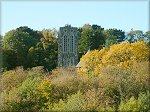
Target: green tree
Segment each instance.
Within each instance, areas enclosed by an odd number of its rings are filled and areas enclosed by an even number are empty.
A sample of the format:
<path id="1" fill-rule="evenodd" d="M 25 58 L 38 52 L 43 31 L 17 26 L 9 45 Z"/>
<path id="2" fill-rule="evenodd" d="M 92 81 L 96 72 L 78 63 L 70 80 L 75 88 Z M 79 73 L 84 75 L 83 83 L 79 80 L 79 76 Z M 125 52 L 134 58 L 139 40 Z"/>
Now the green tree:
<path id="1" fill-rule="evenodd" d="M 2 39 L 3 39 L 2 35 L 0 35 L 0 47 L 2 44 Z"/>
<path id="2" fill-rule="evenodd" d="M 146 31 L 148 32 L 145 32 L 145 40 L 149 45 L 150 47 L 150 31 Z"/>
<path id="3" fill-rule="evenodd" d="M 2 40 L 3 38 L 0 34 L 0 70 L 2 67 Z"/>
<path id="4" fill-rule="evenodd" d="M 29 28 L 26 26 L 22 26 L 16 29 L 16 30 L 20 32 L 25 32 L 29 34 L 31 36 L 37 40 L 40 40 L 41 36 L 41 33 L 38 31 L 34 31 L 33 29 Z"/>
<path id="5" fill-rule="evenodd" d="M 2 68 L 5 70 L 6 69 L 10 70 L 8 69 L 14 69 L 17 65 L 18 67 L 18 62 L 16 61 L 17 59 L 17 53 L 13 50 L 2 49 Z"/>
<path id="6" fill-rule="evenodd" d="M 29 64 L 27 55 L 28 53 L 28 51 L 31 46 L 35 46 L 36 44 L 36 39 L 35 39 L 26 32 L 22 32 L 17 30 L 12 30 L 8 32 L 7 32 L 5 36 L 4 37 L 2 45 L 3 50 L 6 51 L 10 51 L 14 52 L 14 53 L 16 56 L 16 65 L 14 66 L 24 66 L 22 67 L 27 68 Z M 7 60 L 8 63 L 10 60 L 5 59 Z M 8 53 L 6 52 L 6 54 L 10 54 Z M 4 58 L 5 53 L 3 56 Z M 11 65 L 10 68 L 12 68 Z M 4 64 L 5 66 L 5 61 Z M 15 57 L 14 55 L 13 57 Z"/>
<path id="7" fill-rule="evenodd" d="M 79 44 L 78 46 L 79 58 L 86 52 L 89 48 L 93 50 L 94 49 L 102 48 L 103 44 L 104 46 L 105 40 L 104 36 L 102 32 L 102 31 L 105 29 L 100 27 L 102 26 L 94 25 L 85 24 L 83 27 L 79 28 L 79 41 L 78 45 Z"/>
<path id="8" fill-rule="evenodd" d="M 117 42 L 117 38 L 114 36 L 110 36 L 110 37 L 106 39 L 105 44 L 105 48 L 108 49 L 109 49 L 111 45 L 119 43 Z"/>
<path id="9" fill-rule="evenodd" d="M 111 45 L 112 45 L 123 41 L 125 37 L 125 32 L 121 31 L 123 30 L 113 29 L 106 29 L 108 30 L 104 30 L 103 33 L 105 35 L 106 41 L 105 46 L 108 50 Z"/>
<path id="10" fill-rule="evenodd" d="M 41 32 L 42 36 L 40 40 L 41 41 L 37 43 L 36 47 L 31 47 L 29 50 L 29 58 L 31 65 L 30 63 L 30 67 L 35 66 L 44 66 L 44 68 L 48 70 L 49 71 L 50 71 L 57 66 L 57 43 L 56 38 L 54 34 L 51 30 L 44 30 Z"/>
<path id="11" fill-rule="evenodd" d="M 130 33 L 129 31 L 126 37 L 126 40 L 129 42 L 133 42 L 137 41 L 141 38 L 143 37 L 143 31 L 139 30 L 135 30 L 131 29 Z"/>
<path id="12" fill-rule="evenodd" d="M 42 66 L 43 64 L 42 63 L 45 56 L 43 47 L 41 42 L 38 42 L 36 46 L 37 47 L 31 47 L 29 50 L 28 55 L 30 63 L 29 67 Z"/>
<path id="13" fill-rule="evenodd" d="M 45 56 L 43 64 L 45 65 L 43 66 L 49 70 L 51 70 L 57 66 L 57 60 L 58 48 L 57 41 L 55 36 L 56 36 L 54 32 L 53 31 L 46 30 L 42 31 L 43 38 L 42 36 L 41 40 L 42 44 L 45 52 L 44 51 Z"/>

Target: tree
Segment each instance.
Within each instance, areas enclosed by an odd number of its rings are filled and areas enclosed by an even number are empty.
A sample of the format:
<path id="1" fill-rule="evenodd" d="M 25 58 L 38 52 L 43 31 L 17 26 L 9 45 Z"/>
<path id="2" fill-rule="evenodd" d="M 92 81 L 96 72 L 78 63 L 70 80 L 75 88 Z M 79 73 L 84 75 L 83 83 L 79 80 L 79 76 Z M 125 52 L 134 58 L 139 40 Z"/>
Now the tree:
<path id="1" fill-rule="evenodd" d="M 125 32 L 121 31 L 123 30 L 113 29 L 106 29 L 108 30 L 104 30 L 103 33 L 105 35 L 106 41 L 105 46 L 108 50 L 111 45 L 112 45 L 123 41 L 125 37 Z"/>
<path id="2" fill-rule="evenodd" d="M 146 31 L 148 32 L 145 32 L 144 36 L 145 34 L 145 39 L 144 37 L 146 43 L 147 42 L 150 46 L 150 31 Z"/>
<path id="3" fill-rule="evenodd" d="M 106 39 L 105 44 L 105 48 L 108 49 L 109 49 L 111 45 L 119 43 L 117 42 L 117 38 L 114 36 L 110 36 L 110 37 Z"/>
<path id="4" fill-rule="evenodd" d="M 114 64 L 116 65 L 119 64 L 125 67 L 129 67 L 131 63 L 132 66 L 132 62 L 137 61 L 148 61 L 149 59 L 149 49 L 148 45 L 144 42 L 137 42 L 133 43 L 123 42 L 125 43 L 116 44 L 112 45 L 106 55 L 103 56 L 102 60 L 103 64 L 111 65 Z"/>
<path id="5" fill-rule="evenodd" d="M 125 39 L 125 40 L 129 42 L 135 42 L 139 40 L 139 39 L 143 37 L 143 31 L 139 30 L 133 30 L 133 29 L 129 32 L 128 33 Z"/>
<path id="6" fill-rule="evenodd" d="M 82 62 L 82 66 L 80 70 L 79 71 L 80 74 L 85 74 L 91 76 L 95 76 L 99 75 L 99 71 L 98 73 L 101 63 L 102 65 L 102 61 L 101 61 L 103 56 L 105 55 L 107 51 L 103 48 L 103 50 L 102 48 L 99 52 L 99 50 L 94 50 L 87 53 L 89 54 L 84 55 L 81 59 L 80 61 Z"/>
<path id="7" fill-rule="evenodd" d="M 22 26 L 16 29 L 16 30 L 20 32 L 25 32 L 29 34 L 31 36 L 37 40 L 40 40 L 41 36 L 41 33 L 37 31 L 33 31 L 35 30 L 29 28 L 26 26 Z"/>
<path id="8" fill-rule="evenodd" d="M 88 24 L 85 24 L 83 27 L 79 28 L 79 41 L 78 45 L 79 44 L 78 46 L 79 58 L 90 48 L 91 50 L 95 49 L 99 49 L 100 47 L 100 50 L 105 42 L 105 39 L 103 33 L 101 32 L 105 29 L 100 27 L 102 26 L 94 25 L 92 25 L 92 26 Z"/>
<path id="9" fill-rule="evenodd" d="M 103 49 L 99 50 L 95 50 L 91 51 L 87 54 L 82 57 L 81 59 L 82 65 L 79 71 L 82 74 L 88 74 L 90 76 L 95 76 L 99 75 L 100 68 L 103 66 L 108 66 L 113 65 L 118 66 L 125 69 L 128 68 L 132 67 L 133 64 L 139 61 L 148 61 L 149 59 L 149 48 L 147 44 L 143 42 L 137 42 L 133 43 L 123 42 L 125 43 L 116 44 L 112 45 L 109 50 Z"/>
<path id="10" fill-rule="evenodd" d="M 8 32 L 7 32 L 5 36 L 4 37 L 2 45 L 3 50 L 5 51 L 9 51 L 14 52 L 14 53 L 16 56 L 16 65 L 14 66 L 24 66 L 22 67 L 27 68 L 29 64 L 27 55 L 28 53 L 28 51 L 31 46 L 35 46 L 36 44 L 36 39 L 29 35 L 29 33 L 16 30 L 12 30 Z M 6 59 L 9 63 L 10 59 L 9 61 Z M 10 53 L 5 53 L 8 54 Z"/>
<path id="11" fill-rule="evenodd" d="M 2 47 L 3 45 L 3 67 L 8 69 L 12 69 L 18 66 L 22 66 L 25 68 L 33 67 L 38 66 L 44 66 L 45 69 L 50 70 L 51 70 L 57 66 L 57 42 L 56 40 L 57 32 L 55 29 L 51 30 L 48 30 L 46 29 L 42 31 L 35 31 L 25 26 L 21 27 L 20 27 L 15 30 L 12 30 L 6 33 L 6 34 L 4 37 Z"/>
<path id="12" fill-rule="evenodd" d="M 101 32 L 105 29 L 100 27 L 102 26 L 95 25 L 92 25 L 92 31 L 91 40 L 90 38 L 91 44 L 90 42 L 91 46 L 90 44 L 91 48 L 90 46 L 91 50 L 96 49 L 98 49 L 101 48 L 99 49 L 103 48 L 103 44 L 105 43 L 105 39 L 103 33 Z"/>
<path id="13" fill-rule="evenodd" d="M 0 70 L 2 67 L 2 40 L 3 38 L 0 34 Z"/>
<path id="14" fill-rule="evenodd" d="M 41 42 L 38 42 L 36 46 L 37 47 L 31 47 L 28 52 L 28 55 L 30 63 L 29 67 L 42 66 L 43 65 L 42 62 L 44 58 L 45 54 L 44 55 L 44 50 Z"/>
<path id="15" fill-rule="evenodd" d="M 2 40 L 3 38 L 0 34 L 0 47 L 2 44 Z"/>
<path id="16" fill-rule="evenodd" d="M 40 40 L 41 41 L 37 43 L 36 47 L 32 47 L 29 49 L 29 53 L 30 67 L 37 66 L 44 66 L 44 68 L 48 70 L 49 71 L 50 71 L 57 66 L 57 43 L 56 38 L 53 32 L 50 31 L 52 30 L 44 30 L 41 32 L 42 36 Z"/>
<path id="17" fill-rule="evenodd" d="M 42 31 L 43 38 L 41 38 L 41 41 L 43 45 L 43 47 L 45 51 L 45 57 L 44 62 L 45 68 L 48 68 L 46 69 L 51 70 L 57 66 L 57 61 L 58 47 L 57 41 L 55 36 L 53 32 L 51 31 Z"/>
<path id="18" fill-rule="evenodd" d="M 17 53 L 13 51 L 15 50 L 12 50 L 2 49 L 2 68 L 5 69 L 3 70 L 8 69 L 8 70 L 16 68 L 17 65 L 18 67 L 17 57 Z"/>

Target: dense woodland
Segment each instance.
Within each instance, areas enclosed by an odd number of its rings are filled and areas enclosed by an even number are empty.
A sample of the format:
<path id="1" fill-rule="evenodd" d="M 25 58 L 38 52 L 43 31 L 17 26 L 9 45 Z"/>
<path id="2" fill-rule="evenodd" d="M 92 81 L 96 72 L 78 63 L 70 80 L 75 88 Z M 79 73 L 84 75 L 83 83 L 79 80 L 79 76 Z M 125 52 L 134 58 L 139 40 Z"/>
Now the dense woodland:
<path id="1" fill-rule="evenodd" d="M 113 112 L 122 111 L 133 111 L 148 112 L 150 109 L 150 95 L 149 84 L 150 80 L 149 73 L 149 65 L 150 57 L 149 53 L 150 49 L 150 31 L 145 32 L 138 30 L 132 30 L 126 33 L 122 30 L 113 28 L 111 29 L 105 29 L 98 25 L 92 25 L 86 24 L 78 29 L 79 38 L 78 51 L 79 58 L 82 63 L 82 68 L 57 68 L 57 58 L 58 50 L 57 39 L 58 31 L 55 29 L 44 29 L 41 31 L 36 31 L 26 26 L 22 26 L 7 32 L 4 36 L 0 36 L 0 48 L 1 73 L 0 95 L 1 93 L 0 107 L 0 111 L 101 111 L 115 111 Z M 87 55 L 83 55 L 88 51 L 89 47 L 91 51 Z"/>

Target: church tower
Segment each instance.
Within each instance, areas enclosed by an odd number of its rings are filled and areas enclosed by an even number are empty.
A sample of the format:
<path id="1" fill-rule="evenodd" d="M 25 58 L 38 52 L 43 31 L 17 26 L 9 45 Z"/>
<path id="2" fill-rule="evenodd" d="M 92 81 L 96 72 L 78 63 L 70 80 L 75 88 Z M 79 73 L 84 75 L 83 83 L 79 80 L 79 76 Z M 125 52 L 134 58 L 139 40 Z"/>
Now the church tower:
<path id="1" fill-rule="evenodd" d="M 77 28 L 75 27 L 71 27 L 71 25 L 67 25 L 64 27 L 60 27 L 59 33 L 58 36 L 58 67 L 65 67 L 76 66 L 78 62 L 77 47 L 78 49 L 78 35 Z"/>

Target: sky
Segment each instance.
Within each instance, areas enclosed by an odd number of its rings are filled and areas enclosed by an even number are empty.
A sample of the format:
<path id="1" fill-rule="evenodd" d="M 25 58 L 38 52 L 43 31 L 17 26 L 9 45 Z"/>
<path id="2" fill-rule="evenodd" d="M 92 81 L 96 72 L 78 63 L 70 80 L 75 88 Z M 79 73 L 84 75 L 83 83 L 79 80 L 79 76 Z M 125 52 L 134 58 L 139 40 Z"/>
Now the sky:
<path id="1" fill-rule="evenodd" d="M 133 27 L 133 30 L 141 30 L 145 32 L 149 30 L 149 20 L 150 22 L 149 13 L 149 5 L 148 0 L 144 0 L 130 1 L 126 0 L 122 1 L 116 1 L 118 0 L 110 1 L 99 0 L 89 1 L 78 1 L 80 0 L 74 1 L 59 1 L 61 0 L 55 1 L 50 1 L 52 0 L 46 1 L 14 1 L 5 1 L 3 0 L 1 3 L 1 34 L 4 36 L 6 32 L 11 31 L 9 30 L 15 29 L 21 26 L 27 26 L 30 28 L 35 30 L 50 29 L 54 28 L 59 29 L 59 27 L 63 27 L 67 24 L 71 24 L 71 26 L 77 27 L 81 27 L 85 24 L 95 24 L 99 25 L 105 29 L 114 28 L 120 29 L 126 32 L 130 31 Z"/>

